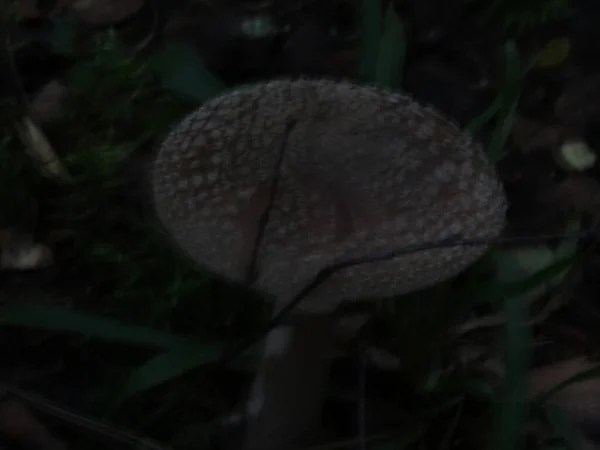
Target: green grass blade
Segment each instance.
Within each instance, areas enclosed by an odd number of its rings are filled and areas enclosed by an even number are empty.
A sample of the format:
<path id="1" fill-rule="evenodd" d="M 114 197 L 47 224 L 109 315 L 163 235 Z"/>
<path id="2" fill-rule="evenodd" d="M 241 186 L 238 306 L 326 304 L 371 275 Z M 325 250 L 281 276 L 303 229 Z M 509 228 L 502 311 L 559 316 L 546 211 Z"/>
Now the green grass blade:
<path id="1" fill-rule="evenodd" d="M 161 76 L 163 87 L 172 91 L 182 96 L 204 102 L 224 92 L 228 88 L 224 83 L 206 69 L 199 55 L 190 45 L 182 43 L 170 43 L 163 46 L 150 60 L 150 66 Z"/>
<path id="2" fill-rule="evenodd" d="M 503 50 L 505 65 L 505 74 L 502 88 L 490 106 L 481 114 L 473 119 L 465 128 L 465 130 L 474 133 L 480 130 L 483 126 L 491 121 L 499 112 L 507 102 L 507 97 L 510 92 L 515 86 L 519 86 L 522 74 L 520 59 L 517 47 L 513 41 L 509 41 L 503 46 Z"/>
<path id="3" fill-rule="evenodd" d="M 110 342 L 159 348 L 166 348 L 179 347 L 190 342 L 188 339 L 145 327 L 128 325 L 111 318 L 95 316 L 55 306 L 31 303 L 13 303 L 0 308 L 0 324 L 4 325 L 37 328 L 59 332 L 80 334 L 92 338 Z"/>
<path id="4" fill-rule="evenodd" d="M 491 121 L 498 113 L 505 103 L 507 91 L 513 86 L 515 79 L 519 76 L 520 70 L 520 61 L 517 47 L 513 41 L 509 41 L 503 46 L 503 50 L 505 65 L 505 74 L 502 88 L 490 106 L 481 114 L 473 119 L 465 128 L 465 130 L 474 133 L 480 130 L 483 126 Z"/>
<path id="5" fill-rule="evenodd" d="M 503 99 L 500 94 L 499 94 L 483 113 L 476 117 L 465 127 L 465 131 L 470 133 L 474 133 L 478 132 L 481 128 L 491 121 L 501 108 Z"/>
<path id="6" fill-rule="evenodd" d="M 528 305 L 523 297 L 510 297 L 504 303 L 504 311 L 507 322 L 505 330 L 506 368 L 506 378 L 498 400 L 495 406 L 494 431 L 492 447 L 495 450 L 516 450 L 522 446 L 523 430 L 528 417 L 528 372 L 530 365 L 531 339 L 530 330 L 527 325 L 528 315 Z"/>
<path id="7" fill-rule="evenodd" d="M 484 283 L 473 281 L 462 290 L 459 297 L 464 304 L 472 307 L 485 303 L 495 303 L 507 297 L 520 296 L 554 279 L 563 273 L 577 261 L 582 256 L 582 252 L 574 255 L 562 258 L 537 272 L 521 280 L 508 282 L 502 281 L 494 281 Z"/>
<path id="8" fill-rule="evenodd" d="M 504 50 L 506 69 L 504 87 L 499 94 L 502 101 L 502 105 L 499 110 L 496 124 L 492 133 L 492 136 L 488 145 L 487 152 L 490 162 L 494 163 L 501 159 L 504 148 L 508 140 L 516 113 L 521 92 L 521 86 L 525 71 L 522 66 L 520 56 L 516 45 L 513 41 L 509 41 L 504 46 Z"/>
<path id="9" fill-rule="evenodd" d="M 562 259 L 556 262 L 523 280 L 508 284 L 506 286 L 504 291 L 505 295 L 514 296 L 524 294 L 554 279 L 562 274 L 577 261 L 580 255 L 573 255 L 573 256 Z"/>
<path id="10" fill-rule="evenodd" d="M 499 161 L 505 155 L 505 146 L 509 139 L 517 109 L 520 96 L 520 90 L 514 94 L 514 100 L 499 111 L 498 121 L 494 130 L 486 151 L 489 161 L 493 164 Z"/>
<path id="11" fill-rule="evenodd" d="M 403 22 L 393 9 L 393 4 L 390 3 L 385 19 L 383 35 L 380 41 L 376 65 L 375 81 L 378 85 L 392 89 L 396 89 L 400 87 L 404 68 L 404 61 L 406 50 L 406 46 Z"/>
<path id="12" fill-rule="evenodd" d="M 119 390 L 110 406 L 111 412 L 117 409 L 127 398 L 170 381 L 208 364 L 216 362 L 227 348 L 223 344 L 191 343 L 164 352 L 147 361 L 132 372 L 125 383 Z M 254 370 L 258 347 L 253 346 L 240 357 L 230 363 L 231 367 L 242 370 Z"/>
<path id="13" fill-rule="evenodd" d="M 370 83 L 375 81 L 379 47 L 382 30 L 383 19 L 381 11 L 381 0 L 364 0 L 362 5 L 362 33 L 359 66 L 359 76 L 362 81 Z"/>
<path id="14" fill-rule="evenodd" d="M 223 345 L 189 344 L 164 352 L 149 360 L 131 373 L 117 397 L 119 404 L 128 397 L 167 382 L 201 366 L 214 361 L 220 356 L 224 349 Z"/>

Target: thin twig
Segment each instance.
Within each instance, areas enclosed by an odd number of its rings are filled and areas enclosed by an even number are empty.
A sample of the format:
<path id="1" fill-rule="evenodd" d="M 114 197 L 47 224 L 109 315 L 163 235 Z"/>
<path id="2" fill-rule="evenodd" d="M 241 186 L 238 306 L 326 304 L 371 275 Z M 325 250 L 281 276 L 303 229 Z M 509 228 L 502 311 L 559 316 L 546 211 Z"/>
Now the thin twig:
<path id="1" fill-rule="evenodd" d="M 584 231 L 569 233 L 558 233 L 532 237 L 528 236 L 518 237 L 488 237 L 472 239 L 462 239 L 460 235 L 454 235 L 445 239 L 419 244 L 415 244 L 383 253 L 375 256 L 369 256 L 349 259 L 342 262 L 333 263 L 320 270 L 311 281 L 306 284 L 274 317 L 261 331 L 230 351 L 226 351 L 217 362 L 223 365 L 238 356 L 264 337 L 267 333 L 283 323 L 287 315 L 324 282 L 335 273 L 340 270 L 359 265 L 390 260 L 403 255 L 432 249 L 465 246 L 488 246 L 494 244 L 524 244 L 529 245 L 542 243 L 558 239 L 578 239 L 587 237 L 597 230 L 597 225 Z"/>
<path id="2" fill-rule="evenodd" d="M 287 124 L 278 154 L 277 160 L 275 165 L 273 177 L 269 191 L 269 198 L 268 203 L 259 220 L 258 229 L 254 244 L 248 265 L 246 275 L 246 284 L 251 285 L 257 277 L 257 264 L 258 254 L 264 238 L 265 230 L 268 224 L 275 201 L 281 176 L 281 170 L 285 154 L 289 136 L 296 123 L 294 120 Z"/>

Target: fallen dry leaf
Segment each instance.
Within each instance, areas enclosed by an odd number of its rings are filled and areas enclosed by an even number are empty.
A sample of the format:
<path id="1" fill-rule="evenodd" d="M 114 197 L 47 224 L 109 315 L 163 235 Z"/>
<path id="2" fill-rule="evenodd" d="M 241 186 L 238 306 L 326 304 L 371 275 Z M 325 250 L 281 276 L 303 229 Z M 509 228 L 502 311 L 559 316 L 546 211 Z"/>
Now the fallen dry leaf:
<path id="1" fill-rule="evenodd" d="M 9 228 L 7 229 L 0 229 L 0 269 L 21 270 L 30 270 L 45 267 L 51 264 L 53 260 L 53 254 L 51 249 L 47 246 L 33 241 L 31 236 L 25 233 Z"/>
<path id="2" fill-rule="evenodd" d="M 558 203 L 563 209 L 580 213 L 582 212 L 594 215 L 600 214 L 600 182 L 591 176 L 580 175 L 576 175 L 568 178 L 561 182 L 554 194 Z"/>
<path id="3" fill-rule="evenodd" d="M 562 64 L 567 58 L 569 54 L 571 46 L 570 38 L 566 37 L 558 37 L 550 40 L 539 53 L 535 57 L 537 67 L 547 68 L 556 66 Z"/>
<path id="4" fill-rule="evenodd" d="M 30 111 L 33 119 L 42 124 L 57 120 L 64 116 L 67 96 L 67 87 L 58 80 L 52 80 L 43 86 L 34 96 L 30 104 Z"/>
<path id="5" fill-rule="evenodd" d="M 40 127 L 34 121 L 31 117 L 25 116 L 16 123 L 16 129 L 27 154 L 35 161 L 42 174 L 56 181 L 71 183 L 73 179 L 61 162 L 49 141 Z"/>

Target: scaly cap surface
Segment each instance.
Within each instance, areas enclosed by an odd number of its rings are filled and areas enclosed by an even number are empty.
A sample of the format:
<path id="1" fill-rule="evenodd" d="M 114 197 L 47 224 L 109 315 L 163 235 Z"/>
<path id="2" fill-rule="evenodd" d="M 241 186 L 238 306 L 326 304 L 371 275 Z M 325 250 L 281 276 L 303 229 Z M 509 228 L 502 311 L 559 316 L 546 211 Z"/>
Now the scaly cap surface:
<path id="1" fill-rule="evenodd" d="M 257 256 L 257 277 L 254 286 L 286 301 L 321 269 L 332 263 L 459 235 L 465 238 L 492 237 L 500 233 L 505 220 L 506 200 L 494 168 L 488 163 L 480 145 L 441 114 L 404 94 L 332 80 L 277 80 L 243 88 L 214 99 L 183 119 L 164 140 L 154 166 L 154 195 L 158 216 L 177 242 L 197 263 L 233 281 L 244 282 L 262 216 L 269 203 L 273 180 L 279 167 L 279 180 L 269 220 Z M 355 266 L 336 273 L 300 305 L 307 311 L 327 310 L 340 301 L 396 295 L 428 287 L 458 274 L 486 251 L 485 246 L 472 246 L 425 250 L 386 261 Z"/>

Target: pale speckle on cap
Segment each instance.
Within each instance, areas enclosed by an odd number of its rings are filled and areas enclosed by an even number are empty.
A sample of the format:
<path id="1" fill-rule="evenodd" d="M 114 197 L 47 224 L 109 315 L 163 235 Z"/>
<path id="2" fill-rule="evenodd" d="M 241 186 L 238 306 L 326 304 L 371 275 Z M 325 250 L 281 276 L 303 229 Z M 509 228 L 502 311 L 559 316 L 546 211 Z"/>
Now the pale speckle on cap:
<path id="1" fill-rule="evenodd" d="M 421 244 L 459 234 L 466 239 L 497 236 L 504 226 L 506 203 L 503 190 L 493 167 L 487 163 L 480 144 L 432 107 L 420 104 L 407 95 L 350 83 L 325 80 L 277 80 L 241 88 L 206 103 L 181 121 L 165 139 L 154 165 L 154 196 L 158 216 L 179 245 L 197 262 L 232 280 L 243 281 L 260 219 L 267 205 L 282 147 L 284 151 L 276 195 L 258 254 L 256 286 L 284 301 L 296 294 L 307 281 L 327 265 L 349 258 L 372 256 L 397 248 Z M 483 245 L 422 250 L 387 261 L 360 265 L 337 272 L 299 306 L 309 311 L 328 310 L 340 301 L 396 295 L 428 287 L 458 274 L 486 251 Z M 287 136 L 285 130 L 290 122 L 296 123 Z"/>

